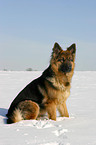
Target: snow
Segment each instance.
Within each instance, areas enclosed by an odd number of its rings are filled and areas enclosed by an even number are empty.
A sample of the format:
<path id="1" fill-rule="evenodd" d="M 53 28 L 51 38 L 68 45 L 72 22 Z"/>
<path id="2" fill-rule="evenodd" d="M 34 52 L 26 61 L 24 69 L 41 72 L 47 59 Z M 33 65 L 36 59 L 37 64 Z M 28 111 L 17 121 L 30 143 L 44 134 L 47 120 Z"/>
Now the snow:
<path id="1" fill-rule="evenodd" d="M 5 114 L 6 114 L 10 105 L 10 104 L 16 95 L 31 81 L 41 75 L 42 72 L 37 71 L 35 72 L 14 72 L 9 71 L 9 72 L 0 71 L 0 145 L 96 145 L 96 72 L 91 71 L 89 72 L 85 71 L 84 73 L 83 71 L 75 72 L 73 77 L 72 82 L 71 94 L 67 102 L 67 104 L 70 116 L 69 118 L 61 117 L 60 118 L 59 114 L 57 110 L 57 121 L 49 120 L 46 116 L 37 120 L 26 120 L 22 121 L 12 124 L 6 124 L 6 118 Z"/>

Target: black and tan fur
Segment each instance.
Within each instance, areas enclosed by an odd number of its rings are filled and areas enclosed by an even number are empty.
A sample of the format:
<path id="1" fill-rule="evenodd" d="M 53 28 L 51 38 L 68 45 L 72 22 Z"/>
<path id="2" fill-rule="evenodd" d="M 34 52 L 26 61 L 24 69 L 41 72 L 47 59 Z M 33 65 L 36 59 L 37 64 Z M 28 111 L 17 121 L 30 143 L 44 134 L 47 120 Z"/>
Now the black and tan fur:
<path id="1" fill-rule="evenodd" d="M 56 120 L 56 107 L 60 113 L 61 116 L 69 117 L 69 115 L 66 104 L 66 101 L 70 94 L 70 85 L 72 77 L 74 72 L 75 60 L 75 56 L 76 48 L 75 44 L 73 44 L 69 47 L 68 47 L 66 51 L 63 51 L 61 47 L 60 47 L 58 43 L 55 43 L 54 45 L 52 54 L 49 67 L 44 71 L 40 77 L 34 80 L 25 87 L 17 96 L 13 101 L 8 111 L 7 116 L 8 118 L 7 123 L 14 123 L 20 121 L 20 120 L 37 119 L 37 117 L 43 115 L 47 112 L 48 114 L 49 119 Z"/>

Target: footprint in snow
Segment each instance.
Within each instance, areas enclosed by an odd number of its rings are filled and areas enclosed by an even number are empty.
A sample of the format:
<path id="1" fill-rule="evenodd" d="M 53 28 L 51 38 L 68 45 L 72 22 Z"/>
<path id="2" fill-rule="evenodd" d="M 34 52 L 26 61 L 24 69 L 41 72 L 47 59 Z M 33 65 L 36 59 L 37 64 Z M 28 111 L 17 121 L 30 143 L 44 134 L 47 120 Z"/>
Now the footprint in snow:
<path id="1" fill-rule="evenodd" d="M 66 129 L 61 129 L 53 131 L 54 134 L 59 137 L 61 135 L 69 131 Z"/>
<path id="2" fill-rule="evenodd" d="M 47 121 L 49 120 L 38 120 L 40 121 L 36 120 L 29 120 L 31 121 L 27 120 L 29 121 L 24 122 L 26 121 L 22 121 L 18 124 L 21 126 L 27 126 L 34 127 L 38 129 L 48 128 L 53 127 L 55 126 L 49 121 L 51 120 Z"/>

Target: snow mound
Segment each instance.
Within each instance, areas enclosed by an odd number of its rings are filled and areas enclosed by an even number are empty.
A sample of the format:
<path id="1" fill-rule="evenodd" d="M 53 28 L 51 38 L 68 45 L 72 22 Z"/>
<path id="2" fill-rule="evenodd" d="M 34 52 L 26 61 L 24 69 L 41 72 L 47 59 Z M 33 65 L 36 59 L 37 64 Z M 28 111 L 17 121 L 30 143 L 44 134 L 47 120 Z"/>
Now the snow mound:
<path id="1" fill-rule="evenodd" d="M 55 126 L 50 122 L 52 121 L 48 120 L 28 120 L 24 121 L 24 120 L 17 123 L 16 124 L 16 125 L 21 126 L 27 126 L 34 127 L 38 129 L 48 128 L 53 127 Z"/>
<path id="2" fill-rule="evenodd" d="M 25 126 L 34 127 L 38 129 L 49 128 L 53 127 L 57 127 L 57 125 L 54 124 L 57 122 L 58 122 L 68 119 L 75 118 L 73 117 L 68 117 L 70 118 L 64 117 L 57 117 L 57 121 L 46 119 L 42 120 L 44 119 L 36 120 L 23 120 L 12 125 L 21 126 Z M 65 132 L 66 132 L 66 128 L 65 130 L 62 131 Z M 58 126 L 60 127 L 62 126 L 60 125 Z M 57 133 L 53 132 L 56 134 L 59 134 Z M 61 135 L 62 130 L 60 133 Z"/>

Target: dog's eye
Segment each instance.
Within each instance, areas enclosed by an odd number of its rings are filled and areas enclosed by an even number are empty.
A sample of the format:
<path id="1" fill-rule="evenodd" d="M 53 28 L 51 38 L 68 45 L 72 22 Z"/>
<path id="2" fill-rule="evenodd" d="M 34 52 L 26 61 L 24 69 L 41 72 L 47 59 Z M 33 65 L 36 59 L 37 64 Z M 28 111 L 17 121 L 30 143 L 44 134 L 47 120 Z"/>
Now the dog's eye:
<path id="1" fill-rule="evenodd" d="M 68 58 L 69 61 L 73 61 L 73 58 L 71 57 Z"/>
<path id="2" fill-rule="evenodd" d="M 58 61 L 63 62 L 66 60 L 63 58 L 60 59 L 58 59 Z"/>

